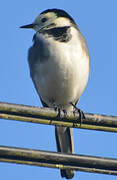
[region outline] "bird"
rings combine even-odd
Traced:
[[[34,85],[44,107],[57,108],[61,111],[66,112],[73,112],[74,108],[72,105],[76,106],[87,84],[89,76],[90,68],[90,62],[89,53],[86,41],[80,31],[72,16],[68,14],[65,10],[53,8],[45,10],[39,14],[33,23],[19,27],[22,28],[30,28],[36,31],[33,37],[33,45],[29,48],[28,55],[28,60],[30,72],[30,75],[34,84]],[[55,126],[55,133],[57,149],[58,153],[74,154],[74,148],[72,128],[59,126]],[[74,174],[74,170],[68,169],[60,169],[61,177],[68,179],[73,178]]]

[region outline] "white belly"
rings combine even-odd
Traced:
[[[35,74],[34,72],[33,80],[35,84],[37,90],[43,101],[50,106],[51,106],[51,102],[53,102],[58,106],[62,107],[63,108],[69,106],[70,101],[71,102],[76,103],[80,97],[87,83],[89,74],[89,58],[82,50],[80,44],[77,39],[76,41],[75,39],[75,44],[71,41],[66,44],[67,43],[54,42],[52,39],[49,43],[50,53],[49,58],[45,61],[41,63],[37,61],[36,68]]]

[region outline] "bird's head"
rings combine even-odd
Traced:
[[[37,33],[37,31],[41,32],[42,30],[49,29],[57,27],[72,26],[72,25],[75,26],[76,26],[76,25],[72,17],[67,13],[63,10],[57,9],[49,9],[44,11],[38,16],[37,17],[32,24],[22,26],[19,28],[31,28],[35,30]]]

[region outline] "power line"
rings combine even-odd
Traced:
[[[82,124],[80,126],[80,122],[78,121],[79,115],[78,113],[75,113],[75,117],[73,113],[68,113],[66,117],[65,117],[63,113],[61,115],[61,121],[59,116],[58,118],[58,112],[54,111],[53,109],[47,108],[43,108],[28,106],[21,105],[8,103],[0,102],[0,118],[5,119],[7,119],[25,122],[36,123],[49,125],[68,126],[66,127],[78,128],[94,130],[106,131],[111,132],[117,132],[117,116],[113,116],[101,115],[97,114],[85,113],[85,119],[82,120]]]
[[[65,154],[52,152],[36,150],[19,148],[0,146],[0,161],[2,162],[6,162],[22,164],[33,165],[47,167],[63,169],[73,169],[77,171],[81,171],[106,174],[115,175],[117,175],[117,159],[108,158],[91,156],[81,155],[69,154]],[[117,116],[113,116],[101,115],[97,114],[85,113],[85,119],[82,120],[82,124],[78,121],[79,117],[79,113],[72,114],[74,113],[68,113],[65,117],[64,113],[61,113],[61,120],[57,112],[52,109],[48,108],[43,108],[21,105],[8,103],[0,102],[0,118],[3,119],[20,121],[25,122],[36,123],[50,125],[67,126],[67,127],[87,129],[94,130],[106,131],[111,132],[117,132]]]
[[[99,173],[113,175],[117,175],[117,159],[108,158],[92,156],[80,155],[76,155],[64,154],[53,152],[36,150],[30,149],[16,148],[12,147],[0,146],[0,161],[2,162],[6,162],[22,164],[39,166],[52,168],[65,169],[73,169],[77,171],[82,171],[95,173]]]

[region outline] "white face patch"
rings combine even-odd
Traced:
[[[55,21],[56,26],[59,27],[66,26],[70,26],[71,24],[69,19],[64,17],[58,17]]]

